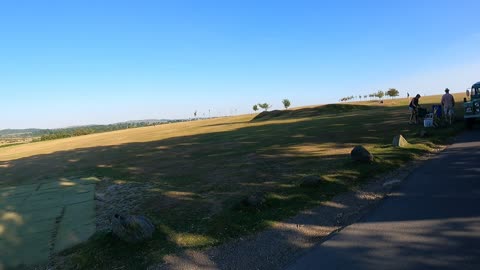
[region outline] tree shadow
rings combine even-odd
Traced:
[[[310,269],[314,268],[331,269],[388,269],[392,268],[425,269],[475,269],[480,263],[480,210],[477,206],[480,201],[480,177],[480,170],[476,169],[478,161],[476,157],[480,152],[478,132],[461,135],[458,139],[458,144],[454,145],[434,159],[433,159],[410,175],[406,182],[371,213],[363,218],[359,223],[342,231],[304,255],[299,261],[292,263],[289,269]]]
[[[321,106],[296,109],[292,110],[283,110],[265,111],[255,116],[252,120],[252,122],[264,121],[282,119],[291,119],[313,117],[326,114],[335,114],[349,112],[359,110],[368,110],[379,107],[364,105],[342,104],[330,104]]]
[[[352,201],[344,201],[337,196],[332,202],[304,213],[254,237],[222,246],[202,253],[186,252],[166,261],[172,266],[183,265],[197,266],[201,257],[201,264],[214,269],[285,269],[286,264],[291,266],[287,269],[431,269],[475,269],[480,263],[480,210],[477,206],[480,201],[480,172],[477,168],[477,157],[480,152],[478,132],[461,135],[453,146],[436,158],[429,161],[408,178],[406,182],[369,214],[362,217],[369,210],[356,214],[339,226],[347,225],[361,217],[358,223],[326,238],[321,237],[323,231],[330,232],[339,227],[334,220],[326,218],[357,210],[368,198]],[[169,269],[170,266],[163,265],[157,269]],[[293,261],[301,255],[301,261]]]

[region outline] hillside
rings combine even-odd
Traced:
[[[144,120],[134,120],[105,125],[90,125],[76,126],[54,129],[10,129],[0,130],[0,147],[4,147],[21,144],[32,142],[45,141],[73,137],[82,136],[90,134],[100,133],[126,129],[136,128],[169,123],[181,122],[185,120],[168,120],[164,119],[160,120],[152,119],[148,119]]]
[[[408,124],[407,99],[393,99],[381,104],[374,102],[307,107],[278,112],[263,113],[263,117],[248,115],[159,125],[14,146],[0,149],[0,186],[12,186],[79,177],[93,177],[98,180],[97,189],[103,193],[111,185],[128,187],[132,184],[140,195],[132,211],[151,217],[160,231],[149,244],[133,249],[119,243],[108,234],[102,234],[86,244],[65,252],[66,264],[71,263],[83,269],[144,266],[162,261],[164,255],[188,248],[201,248],[219,244],[268,227],[306,208],[312,207],[333,196],[365,182],[373,176],[399,167],[444,143],[464,126],[460,120],[453,126],[430,131],[430,137],[421,138],[418,134],[422,127]],[[352,148],[359,144],[363,145],[376,156],[373,164],[356,164],[348,156]],[[242,203],[248,196],[261,193],[266,202],[258,210],[245,207]],[[411,144],[408,148],[395,148],[391,146],[392,137],[403,134]],[[324,180],[314,188],[301,186],[304,177],[317,177]],[[440,96],[421,98],[423,104],[439,102]],[[461,110],[456,115],[461,118]],[[462,95],[456,95],[458,101]]]
[[[41,132],[42,132],[42,129],[2,129],[4,130],[0,130],[0,138],[4,137],[15,138],[20,138],[36,136],[34,134]]]

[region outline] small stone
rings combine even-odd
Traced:
[[[338,213],[336,216],[336,223],[338,224],[342,223],[342,218],[343,220],[344,214],[342,213]]]
[[[115,214],[112,219],[112,233],[119,238],[124,241],[128,243],[138,243],[143,242],[151,238],[155,230],[155,227],[151,221],[147,217],[141,216],[126,216],[118,214]]]
[[[96,192],[94,198],[96,200],[101,202],[105,202],[106,201],[105,198],[105,194],[103,193]]]
[[[353,148],[351,152],[351,156],[352,160],[360,162],[372,162],[373,160],[373,155],[365,148],[361,145],[358,145]]]
[[[408,141],[401,135],[398,135],[393,138],[392,146],[393,145],[395,147],[401,147],[401,148],[405,147],[409,145]]]

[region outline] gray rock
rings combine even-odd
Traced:
[[[401,135],[398,135],[393,138],[392,146],[393,145],[395,147],[405,147],[409,145],[408,141]]]
[[[115,214],[112,218],[111,222],[112,228],[112,233],[119,238],[124,241],[130,243],[136,243],[143,242],[151,238],[155,230],[155,227],[151,221],[147,217],[141,216],[134,216]]]
[[[94,198],[96,200],[101,202],[105,202],[106,201],[105,196],[105,194],[103,193],[96,192]]]
[[[315,187],[321,184],[324,179],[322,177],[313,175],[308,175],[310,176],[305,176],[302,180],[301,184],[299,185],[302,187]]]
[[[366,149],[363,146],[359,145],[353,148],[351,152],[351,156],[352,160],[360,162],[372,162],[373,160],[373,155]]]

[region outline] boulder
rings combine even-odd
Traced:
[[[146,217],[142,216],[138,216],[128,215],[126,216],[118,214],[115,214],[112,218],[111,222],[112,226],[112,233],[120,239],[126,242],[131,243],[138,243],[143,242],[151,238],[155,230],[155,227],[151,221]]]
[[[373,155],[366,149],[363,146],[359,145],[353,148],[351,152],[351,156],[352,160],[359,162],[372,162],[373,160]]]
[[[301,187],[315,187],[321,184],[324,179],[322,177],[313,175],[308,175],[310,176],[305,176],[300,184]]]
[[[409,145],[409,144],[405,138],[402,135],[398,135],[393,138],[393,142],[392,143],[394,147],[405,147]]]

